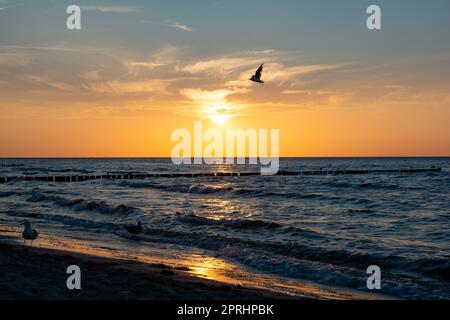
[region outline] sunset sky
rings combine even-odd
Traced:
[[[193,129],[193,120],[204,120],[204,127],[280,129],[280,156],[450,156],[450,0],[342,1],[329,0],[313,1],[214,0],[168,1],[114,1],[0,0],[0,157],[169,156],[174,143],[170,140],[172,131],[178,128]],[[366,27],[366,8],[371,4],[379,4],[382,10],[382,31],[369,31]],[[82,30],[71,31],[66,28],[66,7],[73,3],[82,8]],[[265,86],[253,85],[248,79],[263,61]]]

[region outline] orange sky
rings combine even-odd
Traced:
[[[192,130],[194,120],[203,120],[206,127],[231,128],[280,129],[280,156],[450,156],[450,60],[448,34],[441,27],[449,21],[435,14],[429,30],[419,26],[407,31],[400,25],[388,25],[379,33],[370,33],[359,21],[364,18],[364,8],[350,7],[336,14],[347,15],[347,24],[331,20],[323,20],[334,27],[326,30],[300,27],[302,23],[319,23],[304,12],[318,10],[313,4],[301,8],[302,19],[298,20],[289,16],[289,8],[283,8],[274,19],[299,25],[294,34],[287,24],[267,26],[265,31],[244,27],[248,21],[239,20],[235,23],[241,26],[242,33],[225,28],[225,16],[237,16],[236,6],[225,4],[212,26],[206,16],[198,16],[194,8],[187,8],[184,16],[177,16],[177,20],[167,19],[170,7],[152,23],[139,23],[152,10],[143,6],[138,11],[135,6],[102,7],[90,6],[85,16],[91,19],[86,28],[76,32],[69,31],[58,25],[62,4],[49,4],[46,19],[31,1],[28,6],[8,7],[0,13],[0,157],[169,157],[175,143],[170,140],[172,131],[182,127]],[[263,61],[266,65],[263,74],[264,86],[255,85],[247,80]],[[264,3],[259,9],[261,17],[272,13]],[[218,116],[229,118],[224,124],[214,123],[211,119]],[[391,3],[391,14],[403,12],[401,7]],[[16,24],[17,17],[26,18],[28,25]],[[297,10],[298,2],[288,2]],[[216,7],[202,9],[215,11]]]

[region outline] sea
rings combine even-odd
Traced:
[[[21,223],[27,220],[47,240],[63,246],[83,246],[106,251],[119,258],[140,256],[190,267],[197,275],[215,279],[225,278],[270,288],[295,294],[295,283],[310,283],[361,292],[370,292],[400,299],[450,299],[450,158],[281,158],[279,170],[300,171],[310,170],[399,169],[441,167],[443,172],[342,174],[283,176],[182,177],[172,178],[153,177],[128,180],[95,180],[80,182],[53,182],[14,180],[0,185],[0,227],[21,228]],[[145,173],[194,173],[259,171],[259,166],[226,164],[174,166],[170,158],[108,158],[28,159],[0,159],[0,163],[24,164],[19,167],[0,167],[0,176],[63,175],[87,175]],[[376,265],[381,269],[381,290],[370,291],[367,286],[368,267]],[[123,225],[132,224],[142,221],[143,231],[140,236],[131,236],[123,229]]]

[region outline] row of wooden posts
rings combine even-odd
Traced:
[[[0,177],[0,183],[5,183],[15,180],[32,181],[55,182],[80,182],[92,180],[109,179],[122,179],[127,180],[134,179],[157,178],[197,177],[229,177],[238,176],[242,177],[249,176],[256,176],[261,174],[258,172],[213,172],[203,173],[197,172],[199,173],[148,173],[144,174],[140,173],[94,175],[64,175],[48,176],[36,175],[14,176],[6,176]],[[376,170],[318,170],[296,171],[279,171],[276,175],[283,176],[318,175],[333,175],[344,174],[352,175],[378,173],[404,173],[437,172],[441,172],[442,168],[431,168],[417,169],[411,168],[409,169],[388,169],[384,170],[380,169]]]

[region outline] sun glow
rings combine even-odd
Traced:
[[[232,117],[229,113],[228,115],[229,106],[228,106],[224,104],[217,104],[210,108],[209,112],[209,116],[212,121],[217,124],[223,124]]]
[[[224,124],[230,117],[229,115],[219,114],[215,115],[211,115],[210,118],[212,121],[218,124]]]

